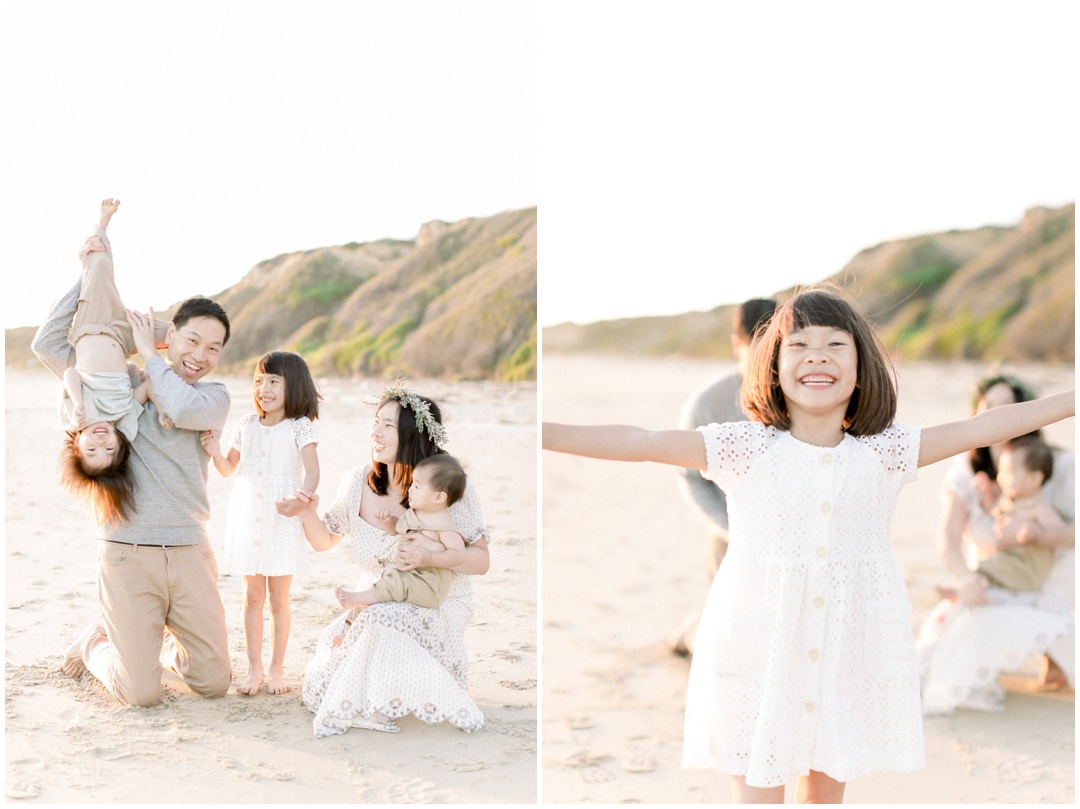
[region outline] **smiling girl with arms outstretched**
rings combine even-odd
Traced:
[[[784,783],[798,774],[798,802],[841,802],[846,782],[874,770],[910,771],[924,767],[918,672],[905,582],[890,546],[890,524],[900,486],[916,478],[918,468],[978,446],[988,446],[1074,415],[1073,392],[994,409],[965,420],[923,429],[894,425],[896,395],[890,363],[870,324],[841,296],[817,289],[802,292],[779,309],[755,347],[743,388],[743,407],[755,421],[712,425],[695,430],[649,431],[634,427],[543,424],[544,449],[609,460],[652,461],[697,469],[724,489],[729,502],[730,548],[709,592],[693,657],[687,701],[683,765],[729,773],[736,802],[783,802]]]

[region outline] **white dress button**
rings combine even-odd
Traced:
[[[815,661],[819,659],[820,655],[819,651],[815,649],[810,649],[808,653],[809,660],[815,660]]]
[[[832,463],[833,459],[833,455],[829,452],[822,453],[821,459],[822,463],[827,465]]]
[[[807,713],[813,713],[816,709],[816,705],[812,702],[807,702],[805,705],[805,709]]]
[[[825,598],[818,596],[813,599],[813,605],[817,608],[823,608],[825,604]]]
[[[825,514],[831,513],[832,507],[831,503],[827,501],[821,503],[820,508],[821,512]]]
[[[818,547],[815,552],[816,556],[819,558],[825,558],[827,554],[827,549],[824,547]]]

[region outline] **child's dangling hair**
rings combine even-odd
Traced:
[[[58,460],[58,467],[61,485],[79,500],[90,505],[100,524],[114,527],[126,521],[129,513],[134,512],[134,477],[128,461],[132,445],[120,431],[115,431],[118,445],[114,458],[105,466],[94,470],[83,463],[78,441],[81,431],[70,431],[66,433]]]
[[[846,432],[856,436],[877,434],[889,427],[895,419],[897,400],[894,369],[888,354],[867,318],[859,313],[844,297],[826,288],[817,287],[799,291],[793,298],[779,306],[761,335],[753,342],[747,375],[742,384],[742,407],[752,419],[785,430],[790,430],[790,416],[780,384],[778,365],[781,344],[790,334],[810,326],[819,326],[843,330],[853,337],[857,353],[857,383],[846,411],[843,427]]]

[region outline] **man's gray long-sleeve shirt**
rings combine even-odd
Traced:
[[[749,420],[739,403],[741,379],[737,373],[733,372],[712,382],[694,394],[684,407],[678,426],[683,429],[693,429],[713,423],[723,423]],[[680,473],[679,483],[680,489],[688,501],[709,525],[710,531],[727,535],[728,519],[725,493],[713,482],[704,478],[697,469],[682,469]]]

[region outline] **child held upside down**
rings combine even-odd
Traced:
[[[138,432],[138,418],[146,401],[155,399],[148,379],[133,388],[127,357],[136,352],[127,311],[116,288],[111,248],[105,231],[120,202],[111,198],[102,201],[99,223],[80,254],[83,264],[78,303],[70,340],[75,350],[75,364],[64,372],[61,417],[67,435],[59,459],[61,482],[74,495],[91,503],[101,522],[114,525],[125,521],[133,496],[133,483],[128,464],[131,442]],[[158,347],[164,347],[168,324],[155,320],[155,340]],[[171,422],[155,401],[161,426],[172,427]]]
[[[398,541],[387,558],[394,558],[398,547],[408,546],[432,552],[447,552],[451,554],[439,560],[448,567],[423,567],[412,570],[389,569],[370,589],[359,592],[350,592],[337,587],[335,594],[340,605],[350,610],[345,623],[350,624],[365,607],[385,601],[404,602],[427,608],[438,607],[447,596],[452,576],[450,568],[462,563],[465,557],[465,541],[449,514],[448,507],[460,499],[465,490],[467,477],[459,462],[447,453],[438,453],[420,461],[414,466],[412,482],[408,492],[409,508],[396,521],[387,510],[379,512],[378,517],[387,527],[387,531],[396,530]],[[341,636],[334,639],[335,646],[341,642]]]

